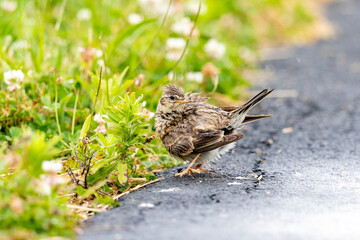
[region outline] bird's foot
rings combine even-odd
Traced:
[[[217,173],[217,172],[210,170],[205,169],[201,167],[196,168],[198,169],[205,173]]]
[[[209,170],[202,168],[203,163],[202,165],[202,163],[197,165],[196,164],[195,169],[196,169],[200,170],[205,173],[217,173],[217,172],[210,170]]]
[[[186,174],[190,176],[192,174],[190,173],[195,173],[199,174],[201,173],[198,169],[192,168],[185,168],[187,169],[183,169],[180,173],[175,174],[174,177],[181,177],[185,175]]]

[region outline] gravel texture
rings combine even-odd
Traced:
[[[298,91],[298,97],[286,98],[266,98],[254,112],[272,113],[274,117],[251,124],[244,132],[246,137],[239,141],[234,152],[225,156],[219,161],[211,164],[211,168],[219,174],[204,174],[176,179],[172,176],[182,168],[170,169],[161,175],[166,179],[132,193],[120,199],[120,206],[86,221],[80,239],[209,239],[360,239],[359,219],[360,215],[360,40],[360,1],[335,1],[327,7],[327,16],[337,28],[337,36],[333,39],[298,48],[291,48],[288,52],[288,57],[274,60],[267,60],[261,64],[263,70],[274,75],[275,79],[256,89],[268,87],[279,89],[292,89]],[[261,182],[254,177],[262,176]]]

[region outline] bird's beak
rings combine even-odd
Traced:
[[[189,103],[191,102],[187,100],[179,100],[174,103],[177,103],[184,104]]]

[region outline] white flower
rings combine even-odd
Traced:
[[[182,35],[189,36],[191,32],[194,25],[194,23],[188,18],[183,18],[177,22],[174,23],[171,28],[174,32]],[[198,34],[197,28],[196,30],[195,28],[192,35],[195,36],[199,35]]]
[[[198,83],[202,83],[203,79],[203,74],[200,72],[188,72],[186,75],[186,79],[189,81],[193,81]]]
[[[12,70],[4,73],[4,82],[8,85],[7,89],[11,92],[15,90],[16,89],[20,89],[20,83],[22,83],[24,79],[24,73],[20,70]]]
[[[185,47],[186,43],[185,39],[181,38],[169,38],[168,40],[167,38],[166,44],[167,48],[173,50],[171,49],[180,50],[178,49],[182,50]]]
[[[13,41],[11,48],[14,50],[23,49],[27,49],[28,47],[28,42],[25,40],[19,40],[14,42]]]
[[[141,15],[134,13],[132,13],[128,15],[128,21],[131,25],[135,25],[141,23],[144,19]]]
[[[94,48],[89,47],[89,48],[78,47],[77,49],[79,53],[83,54],[85,53],[89,55],[96,56],[98,58],[102,57],[103,53],[104,52],[100,49]]]
[[[146,115],[148,116],[147,120],[152,119],[155,115],[156,114],[152,112],[145,108],[144,109],[143,108],[141,112],[140,112],[143,116]]]
[[[40,192],[45,195],[50,195],[51,193],[51,185],[45,182],[42,182],[44,183],[40,185]]]
[[[220,59],[224,54],[226,50],[226,49],[225,45],[219,42],[215,39],[210,39],[206,44],[204,48],[205,52],[211,57],[216,59]]]
[[[66,180],[61,176],[56,174],[48,175],[42,175],[44,174],[40,175],[40,178],[44,184],[46,184],[52,186],[60,185],[66,182]]]
[[[103,53],[104,52],[100,49],[93,48],[93,49],[95,52],[95,56],[98,58],[102,57]]]
[[[138,0],[140,7],[144,9],[143,10],[151,14],[156,15],[160,15],[165,13],[167,9],[168,5],[168,1],[166,0]],[[172,8],[170,8],[169,13],[171,13],[173,12]]]
[[[173,71],[171,71],[168,73],[168,77],[169,81],[173,81],[174,79],[174,75]]]
[[[198,11],[199,5],[199,0],[189,0],[191,1],[186,1],[185,6],[186,11],[193,15],[196,15]],[[207,5],[203,2],[202,2],[200,11],[200,15],[202,15],[206,13],[207,11]]]
[[[102,134],[105,134],[106,133],[106,129],[104,125],[98,125],[98,127],[93,131],[98,132]]]
[[[95,114],[94,119],[98,124],[98,126],[94,131],[104,134],[106,133],[105,122],[103,119],[103,117],[107,117],[107,115],[105,115]]]
[[[96,61],[99,66],[104,68],[105,67],[105,63],[103,59],[99,59]]]
[[[57,161],[43,161],[42,164],[42,168],[45,172],[52,173],[56,173],[61,171],[63,167],[62,163]]]
[[[106,117],[106,115],[95,114],[94,119],[94,121],[98,123],[99,124],[104,124],[105,122],[103,119],[103,117]]]
[[[82,8],[84,9],[80,9],[77,13],[77,19],[81,21],[86,21],[91,19],[92,15],[92,14],[91,10],[87,8]]]
[[[79,53],[83,53],[85,50],[86,49],[82,47],[78,47],[77,49]]]
[[[172,60],[175,61],[179,59],[180,58],[184,48],[185,48],[186,42],[184,39],[180,38],[169,38],[168,40],[167,38],[166,44],[167,52],[166,57],[168,60]]]
[[[1,9],[5,10],[3,11],[11,12],[15,11],[17,7],[17,2],[13,1],[2,1],[0,4]]]

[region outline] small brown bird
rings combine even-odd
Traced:
[[[201,167],[203,164],[220,158],[220,156],[232,148],[238,140],[245,136],[241,133],[237,133],[236,130],[244,126],[244,124],[264,118],[270,117],[272,115],[256,115],[258,116],[247,115],[248,111],[274,90],[267,89],[263,90],[240,107],[218,107],[205,103],[208,98],[202,97],[196,93],[184,93],[179,87],[172,85],[167,85],[164,89],[162,96],[157,107],[155,119],[155,125],[157,133],[169,153],[175,157],[179,157],[187,162],[190,162],[189,166],[181,172],[175,175],[175,177],[186,174],[203,172],[207,173],[212,172]]]

